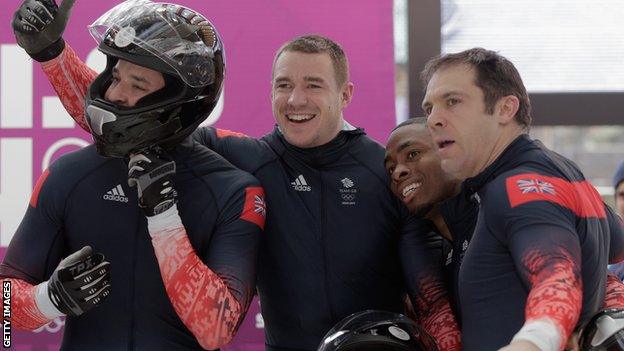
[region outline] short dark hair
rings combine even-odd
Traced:
[[[400,128],[404,126],[415,124],[422,125],[426,127],[427,119],[426,117],[414,117],[406,120],[400,123],[392,129],[391,133]]]
[[[272,72],[274,72],[276,62],[283,52],[290,51],[288,52],[317,53],[326,53],[330,56],[335,73],[335,78],[338,86],[341,86],[349,80],[349,64],[345,52],[339,44],[329,38],[319,35],[303,35],[295,38],[281,46],[278,50],[273,61],[273,68]]]
[[[457,53],[447,54],[434,58],[427,63],[421,74],[421,80],[426,88],[431,78],[439,69],[454,65],[467,64],[474,68],[476,72],[476,79],[475,84],[484,92],[484,101],[487,113],[492,114],[496,103],[500,98],[509,95],[515,95],[519,100],[519,108],[514,118],[521,125],[528,129],[531,124],[532,119],[531,114],[531,106],[527,91],[523,83],[519,73],[511,61],[496,52],[480,48],[474,48]]]

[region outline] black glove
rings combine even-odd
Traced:
[[[90,246],[86,246],[62,260],[48,281],[48,296],[55,307],[61,312],[67,315],[78,316],[94,307],[103,301],[110,294],[110,263],[104,260],[104,256],[100,253],[92,254],[92,250]]]
[[[174,188],[174,179],[176,171],[176,166],[174,161],[159,147],[155,147],[141,152],[132,156],[129,162],[128,183],[131,187],[137,185],[138,189],[139,205],[143,210],[146,215],[150,217],[163,212],[172,207],[177,201],[177,194]]]
[[[54,0],[25,0],[15,13],[13,18],[12,25],[17,42],[34,60],[41,62],[48,61],[60,55],[65,46],[65,42],[62,38],[71,10],[75,0],[63,0],[59,8]]]

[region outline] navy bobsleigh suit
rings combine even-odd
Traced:
[[[265,325],[267,350],[315,350],[324,335],[342,318],[365,309],[374,309],[403,312],[405,292],[416,297],[422,288],[417,282],[427,275],[434,275],[433,268],[440,258],[431,258],[426,251],[428,230],[424,222],[412,216],[388,188],[388,178],[383,166],[384,148],[366,136],[361,129],[347,128],[328,144],[308,149],[297,148],[287,143],[277,127],[273,132],[259,139],[252,139],[237,133],[210,128],[197,129],[195,139],[212,148],[235,165],[259,178],[265,190],[269,209],[258,268],[258,288]]]
[[[51,165],[39,182],[25,216],[11,242],[0,270],[2,276],[22,279],[34,285],[47,280],[62,259],[85,245],[91,245],[94,251],[103,253],[111,265],[111,293],[101,305],[77,317],[67,317],[62,346],[63,350],[202,350],[193,335],[182,323],[167,296],[149,235],[145,216],[137,204],[137,189],[128,187],[127,160],[99,157],[92,145],[63,156]],[[178,209],[191,244],[200,259],[225,282],[228,288],[246,310],[252,297],[255,283],[255,267],[261,230],[257,223],[240,218],[246,203],[246,188],[259,186],[258,180],[236,168],[212,151],[189,139],[170,153],[176,164],[176,189],[179,195]]]
[[[571,331],[578,322],[583,323],[602,307],[605,295],[606,267],[611,255],[621,252],[622,227],[610,208],[604,204],[596,191],[573,162],[547,149],[538,141],[532,140],[526,135],[521,135],[484,171],[463,183],[463,191],[469,194],[477,192],[481,204],[475,231],[460,268],[459,277],[459,292],[462,322],[462,350],[495,350],[508,344],[527,320],[549,319],[557,324],[559,330]]]

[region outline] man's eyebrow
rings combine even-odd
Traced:
[[[449,91],[440,96],[440,99],[445,99],[451,96],[455,95],[464,97],[468,95],[459,91]],[[431,102],[429,101],[423,101],[422,105],[421,103],[421,107],[424,111],[427,107],[431,106]]]
[[[408,140],[403,143],[398,147],[397,152],[400,152],[414,143],[412,140]],[[384,159],[384,166],[389,160],[390,156],[387,152]]]
[[[398,152],[400,152],[406,148],[413,144],[413,142],[412,140],[408,140],[401,144],[398,148]]]
[[[144,83],[150,85],[151,83],[146,78],[132,74],[130,74],[129,77],[133,80]],[[115,67],[113,67],[112,72],[113,74],[118,75],[120,74],[118,69]]]
[[[442,95],[442,99],[447,98],[453,95],[464,96],[466,96],[466,94],[459,91],[449,91]]]
[[[304,80],[308,82],[313,82],[324,83],[325,81],[324,79],[320,77],[310,76],[306,76],[305,75]]]
[[[281,76],[277,76],[279,77],[276,77],[274,81],[275,83],[290,82],[290,79],[286,77]]]
[[[142,82],[149,85],[151,84],[148,80],[143,77],[142,77],[135,75],[131,74],[130,77],[132,79],[139,82]]]

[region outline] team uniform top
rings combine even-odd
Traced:
[[[477,194],[470,194],[466,192],[461,193],[441,203],[440,208],[440,212],[452,236],[452,240],[443,239],[442,246],[442,263],[445,280],[449,291],[450,300],[453,311],[459,319],[461,316],[461,310],[459,306],[458,284],[459,280],[459,271],[463,258],[468,247],[474,231],[478,217],[479,206],[480,200]],[[619,238],[611,238],[612,245],[610,247],[610,256],[616,261],[620,260],[615,255],[622,256],[623,251],[617,252],[623,248],[617,248],[618,243],[613,243]],[[614,285],[610,286],[608,282],[607,289],[611,288],[614,293],[611,297],[615,302],[615,306],[622,306],[622,300],[619,294],[620,288]],[[608,308],[614,304],[605,304],[604,308]]]
[[[427,230],[422,221],[411,216],[401,202],[393,196],[388,186],[389,180],[383,166],[384,148],[366,136],[364,131],[351,129],[342,131],[331,143],[311,149],[300,149],[288,144],[278,129],[259,140],[246,137],[241,134],[209,128],[196,130],[195,138],[223,156],[236,166],[251,173],[263,183],[268,207],[266,229],[261,243],[258,273],[258,288],[265,325],[266,350],[316,350],[323,336],[340,320],[350,314],[366,309],[377,309],[402,312],[405,292],[409,294],[427,331],[435,337],[440,348],[454,350],[459,348],[459,331],[450,308],[437,263],[439,251],[428,248]],[[68,112],[84,130],[89,128],[85,122],[82,101],[87,88],[96,75],[67,46],[60,56],[41,65]]]
[[[452,236],[452,240],[442,239],[442,263],[443,271],[450,298],[451,305],[455,314],[459,319],[461,316],[461,310],[459,307],[459,291],[458,286],[460,266],[473,234],[478,215],[479,205],[477,196],[471,196],[464,192],[442,202],[439,207],[440,213]]]
[[[67,317],[62,345],[62,350],[202,350],[195,338],[178,317],[166,292],[148,231],[146,217],[137,205],[137,189],[128,187],[127,160],[99,157],[92,145],[78,151],[65,155],[51,165],[38,182],[26,214],[12,240],[0,269],[0,276],[22,279],[34,285],[47,280],[62,259],[86,245],[92,246],[94,251],[103,253],[111,265],[111,293],[103,303],[78,317]],[[171,153],[177,168],[175,177],[179,212],[191,244],[199,259],[222,280],[245,311],[253,295],[257,250],[263,219],[264,203],[248,196],[255,192],[261,195],[258,181],[248,174],[237,169],[214,152],[194,142],[190,138]],[[202,284],[182,277],[177,281],[181,288],[176,294],[184,294],[186,284]],[[223,311],[213,311],[217,319],[227,312],[227,305]],[[206,325],[213,321],[202,321]]]
[[[269,209],[265,236],[261,245],[258,272],[258,288],[265,325],[267,350],[315,350],[325,333],[342,318],[365,309],[376,309],[400,312],[404,309],[402,297],[406,290],[420,301],[436,297],[442,287],[441,280],[434,278],[432,262],[438,261],[426,256],[427,232],[424,222],[411,216],[388,189],[388,179],[383,167],[384,149],[366,136],[362,130],[347,127],[331,143],[311,149],[301,149],[287,143],[278,128],[259,140],[222,130],[203,128],[196,131],[195,137],[242,169],[254,174],[263,184]],[[430,286],[419,286],[418,281],[428,280]],[[447,328],[442,320],[438,327]]]
[[[511,144],[496,161],[478,175],[464,182],[463,187],[467,193],[476,192],[481,200],[481,206],[475,231],[461,266],[459,276],[459,290],[462,320],[462,344],[464,350],[495,350],[509,343],[525,322],[547,317],[556,324],[564,345],[567,336],[578,322],[583,323],[602,306],[605,293],[606,268],[611,247],[612,256],[620,252],[622,232],[621,224],[610,208],[604,204],[596,191],[572,162],[546,148],[539,142],[522,135]]]

